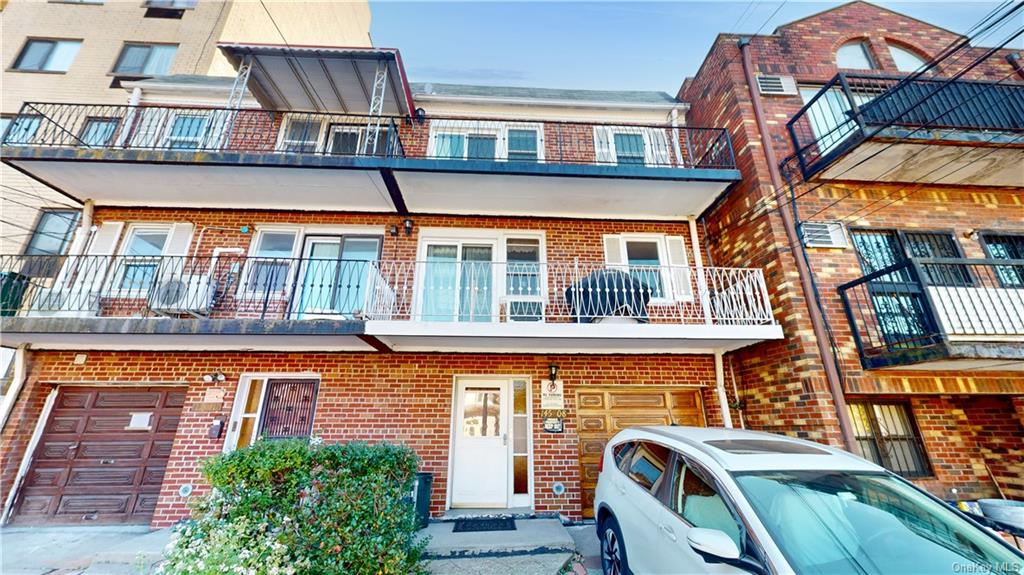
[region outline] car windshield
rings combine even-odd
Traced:
[[[800,574],[951,573],[1024,574],[1024,558],[959,516],[950,508],[931,499],[898,478],[884,474],[835,471],[763,471],[735,473],[735,480],[793,569]]]

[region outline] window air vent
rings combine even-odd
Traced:
[[[795,80],[792,76],[760,75],[756,78],[760,95],[797,95],[798,92]]]
[[[828,248],[844,248],[848,247],[846,236],[843,229],[842,223],[837,221],[819,221],[815,222],[802,222],[801,227],[804,243],[807,247]]]

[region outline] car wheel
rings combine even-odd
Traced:
[[[630,574],[627,564],[626,553],[619,525],[614,517],[609,516],[600,524],[599,533],[602,568],[604,575],[626,575]]]

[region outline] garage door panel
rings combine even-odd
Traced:
[[[60,386],[53,410],[48,418],[25,479],[15,501],[12,522],[31,524],[60,523],[148,523],[155,508],[185,396],[185,388],[137,388]],[[126,431],[132,411],[153,413],[153,427],[148,430]]]
[[[71,469],[68,477],[67,486],[93,487],[97,486],[112,487],[130,487],[136,483],[141,471],[138,467],[77,467]]]
[[[43,432],[49,434],[72,434],[80,432],[86,418],[81,415],[69,415],[55,414],[47,424]]]
[[[102,391],[98,393],[95,401],[93,407],[101,409],[138,409],[155,408],[159,406],[162,394],[157,391],[137,391],[112,390],[108,391]]]
[[[122,515],[130,510],[129,504],[135,496],[128,494],[109,494],[107,495],[67,495],[61,498],[56,512],[57,516],[66,515],[73,515],[77,518],[91,514]]]
[[[700,426],[704,425],[703,409],[699,390],[692,388],[656,386],[619,386],[615,387],[597,387],[577,390],[577,411],[581,481],[581,506],[584,517],[592,517],[594,493],[599,472],[600,457],[609,439],[617,432],[631,427],[676,424]]]

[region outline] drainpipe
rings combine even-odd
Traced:
[[[732,417],[725,388],[724,377],[723,352],[720,350],[715,350],[714,356],[715,366],[716,388],[721,410],[724,428],[733,428]]]
[[[76,256],[80,255],[84,252],[93,228],[94,216],[94,200],[88,199],[83,202],[81,221],[73,240],[68,249],[68,256]]]
[[[11,382],[6,394],[3,397],[3,401],[0,405],[0,430],[4,429],[26,379],[26,357],[28,346],[27,344],[21,344],[16,348],[13,360],[13,372]]]
[[[859,452],[852,428],[836,360],[829,345],[829,339],[821,309],[818,307],[811,275],[811,271],[802,249],[792,213],[786,209],[779,210],[794,259],[796,263],[804,298],[806,302],[830,392],[833,397],[833,401],[845,449],[853,453]],[[750,38],[741,38],[738,44],[742,57],[742,64],[767,165],[772,186],[775,192],[784,188],[776,157],[757,90],[749,48]]]

